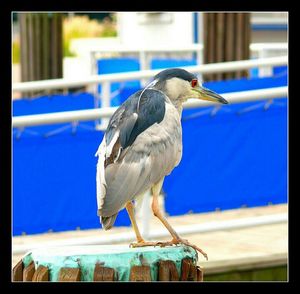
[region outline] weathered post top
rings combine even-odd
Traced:
[[[203,281],[203,275],[199,266],[197,266],[197,252],[192,248],[184,245],[160,247],[152,247],[129,248],[129,246],[112,245],[102,246],[93,245],[89,246],[76,246],[56,247],[41,249],[35,249],[25,255],[13,269],[13,281],[121,281]]]

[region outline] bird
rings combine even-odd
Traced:
[[[136,237],[136,242],[129,244],[133,247],[154,246],[163,246],[184,244],[193,248],[201,253],[207,260],[207,254],[199,247],[180,237],[162,214],[158,204],[158,199],[164,180],[180,162],[182,157],[182,130],[181,119],[184,102],[191,98],[196,98],[223,104],[228,104],[227,100],[215,92],[204,87],[200,83],[196,75],[181,68],[169,68],[159,72],[146,87],[134,93],[118,107],[110,119],[103,138],[95,155],[98,157],[96,174],[97,214],[105,231],[112,228],[120,210],[126,208]],[[134,213],[134,201],[142,197],[150,189],[152,196],[152,209],[154,216],[158,218],[172,236],[172,240],[167,242],[152,242],[144,240],[138,228]]]

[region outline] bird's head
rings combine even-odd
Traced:
[[[228,104],[227,100],[226,100],[221,96],[214,92],[200,85],[196,76],[193,74],[183,69],[177,68],[170,68],[162,71],[155,76],[153,82],[152,81],[153,88],[157,89],[165,93],[175,105],[179,103],[181,104],[187,100],[191,98],[196,98],[224,104]]]

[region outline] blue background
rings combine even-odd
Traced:
[[[166,212],[170,215],[179,215],[191,212],[199,212],[235,208],[243,206],[258,206],[270,203],[287,203],[287,99],[276,99],[267,109],[267,100],[222,106],[218,111],[213,107],[185,110],[182,117],[183,135],[183,157],[181,163],[165,180],[163,188]],[[97,159],[94,155],[103,137],[103,133],[94,129],[94,122],[82,122],[76,128],[69,124],[61,124],[46,126],[28,127],[23,130],[13,129],[13,235],[41,233],[51,230],[58,231],[93,228],[99,228],[100,224],[97,216],[96,193],[96,167]],[[35,100],[17,101],[13,103],[13,116],[30,114],[94,108],[94,97],[89,93],[46,96]],[[204,86],[220,93],[281,86],[287,85],[287,76],[277,69],[275,76],[268,78],[256,78],[204,83]],[[125,210],[119,213],[115,226],[131,225]],[[123,101],[129,96],[125,88],[118,96],[119,101]]]

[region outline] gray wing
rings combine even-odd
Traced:
[[[165,110],[164,118],[160,123],[156,122],[137,135],[133,143],[123,150],[116,161],[106,165],[104,170],[105,176],[105,190],[100,201],[98,201],[98,214],[103,217],[109,217],[114,215],[124,207],[126,203],[143,193],[166,175],[170,173],[174,167],[178,164],[181,158],[182,149],[181,138],[181,128],[180,119],[177,111],[173,105],[164,102]],[[102,161],[99,155],[97,170],[101,170]],[[97,181],[101,178],[98,172]],[[112,138],[111,142],[117,141]]]

